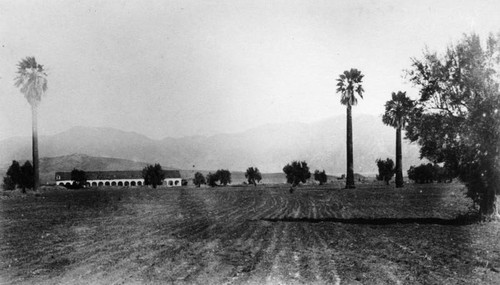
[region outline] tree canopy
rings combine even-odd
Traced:
[[[376,162],[378,169],[378,173],[376,177],[378,181],[385,181],[388,186],[390,181],[394,175],[396,171],[393,160],[389,158],[385,159],[387,160],[377,159]]]
[[[71,179],[73,182],[73,187],[76,188],[83,188],[85,185],[87,181],[87,179],[86,172],[82,170],[79,170],[75,168],[71,172]]]
[[[262,179],[262,176],[258,168],[256,167],[249,167],[246,171],[245,176],[247,179],[249,184],[254,184],[255,187],[258,181],[259,183]]]
[[[485,217],[498,217],[495,193],[499,193],[500,181],[499,145],[500,139],[500,94],[499,90],[500,36],[489,36],[484,49],[478,35],[466,35],[457,43],[449,47],[442,56],[425,50],[423,59],[413,59],[412,67],[407,72],[408,79],[420,89],[420,96],[406,129],[408,139],[421,145],[420,155],[435,163],[444,162],[446,168],[456,172],[461,180],[465,182],[471,197],[475,197],[480,206],[480,213]]]
[[[322,185],[327,182],[327,176],[325,171],[324,169],[321,173],[319,170],[315,170],[314,175],[313,175],[315,180],[318,181],[320,185]]]
[[[219,169],[215,174],[216,177],[220,184],[226,186],[226,185],[231,183],[231,174],[229,170]]]
[[[193,184],[197,186],[198,187],[200,187],[201,184],[206,184],[206,182],[205,178],[202,173],[198,172],[196,172],[193,179]]]
[[[287,164],[283,169],[284,173],[286,174],[287,182],[292,184],[292,186],[297,186],[300,182],[305,183],[311,176],[311,174],[308,167],[306,162],[304,161],[294,161],[290,164]]]
[[[15,80],[15,86],[20,88],[21,93],[23,93],[28,102],[33,106],[37,106],[41,100],[43,94],[47,89],[47,74],[42,65],[39,64],[34,57],[27,57],[18,63],[18,74]]]
[[[143,169],[142,174],[142,175],[144,179],[144,184],[147,185],[152,185],[153,188],[155,188],[159,185],[162,185],[163,181],[165,177],[165,174],[162,169],[161,165],[157,163],[153,166],[154,165],[149,165]]]
[[[337,80],[337,93],[341,93],[341,104],[351,106],[357,105],[357,99],[355,95],[358,94],[362,99],[364,90],[361,84],[364,76],[358,69],[352,68],[348,71],[344,71],[344,73],[340,74]]]

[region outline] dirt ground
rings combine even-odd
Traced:
[[[279,186],[157,189],[137,188],[102,188],[91,190],[48,191],[37,195],[21,195],[3,194],[0,198],[0,284],[284,284],[500,284],[500,223],[477,223],[458,216],[467,213],[470,204],[463,194],[463,186],[456,184],[409,186],[401,190],[376,184],[359,185],[356,190],[346,190],[333,186],[301,186],[291,195],[286,185]]]

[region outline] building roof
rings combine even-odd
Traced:
[[[105,180],[126,179],[143,179],[142,175],[142,171],[85,171],[87,180]],[[65,180],[71,180],[71,172],[56,172],[55,175],[56,181]],[[181,178],[179,170],[164,170],[165,179],[170,178]]]

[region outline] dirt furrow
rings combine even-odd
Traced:
[[[326,235],[326,233],[322,232],[320,227],[315,226],[311,232],[314,238],[314,244],[319,245],[319,267],[322,268],[322,275],[326,280],[328,284],[332,284],[339,285],[341,280],[338,274],[334,259],[335,251],[330,248],[327,241],[336,237]]]
[[[274,260],[278,253],[280,249],[278,244],[283,230],[283,223],[271,224],[268,222],[262,222],[269,230],[267,236],[266,234],[267,241],[262,243],[261,251],[260,256],[261,260],[256,266],[253,274],[248,280],[248,284],[269,284],[268,277],[273,271]]]

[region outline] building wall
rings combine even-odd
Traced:
[[[87,180],[87,187],[108,186],[140,186],[144,185],[144,179],[104,179],[102,180]],[[163,180],[163,184],[159,187],[178,187],[182,185],[182,178],[168,178]],[[60,180],[56,181],[56,185],[63,186],[68,186],[72,185],[73,181],[71,180]]]

